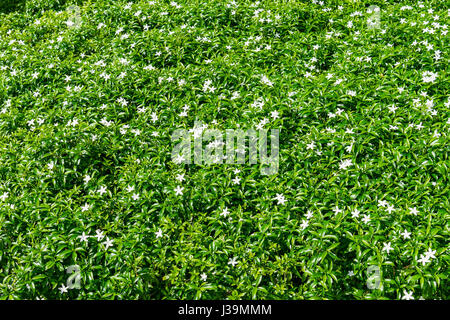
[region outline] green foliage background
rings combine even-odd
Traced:
[[[325,1],[324,5],[307,1],[180,1],[150,1],[126,1],[10,1],[0,0],[0,138],[0,195],[6,194],[0,202],[0,299],[400,299],[409,291],[417,299],[448,299],[449,171],[449,122],[448,35],[443,34],[450,9],[440,1],[409,1]],[[178,128],[192,128],[197,119],[219,130],[254,127],[264,118],[271,119],[264,128],[281,128],[279,173],[263,177],[259,165],[177,165],[171,161],[171,133]],[[65,271],[69,265],[80,265],[81,288],[60,292],[69,275]],[[367,289],[367,269],[371,264],[381,268],[381,289]],[[381,10],[381,29],[367,28],[368,6],[377,4]],[[82,25],[78,28],[65,24],[74,15],[65,8],[78,4]],[[114,243],[108,248],[94,237],[99,229]],[[428,250],[435,250],[435,258],[424,265],[417,260]],[[436,72],[435,82],[423,82],[423,71]],[[433,34],[422,32],[434,22],[441,24]],[[204,81],[211,79],[215,92],[204,92]],[[389,213],[379,202],[385,200],[396,209]],[[280,193],[288,200],[283,206],[273,199]],[[190,107],[187,118],[178,116],[185,105]],[[339,167],[345,158],[353,163],[346,170]],[[140,199],[135,200],[126,187],[133,186]],[[260,75],[266,75],[273,85],[262,84]],[[83,232],[91,236],[86,244],[79,239]],[[183,195],[175,195],[174,188],[184,186]],[[265,102],[261,109],[253,105],[259,98]],[[102,185],[108,188],[103,196],[97,192]],[[183,173],[186,180],[181,183],[175,177]],[[411,232],[410,239],[403,239],[404,230]],[[226,217],[220,214],[226,207],[231,213]],[[399,108],[393,113],[387,109],[394,104]],[[435,59],[435,50],[440,50],[442,58]],[[388,242],[394,251],[382,250]],[[410,208],[417,208],[419,215],[411,214]],[[356,208],[361,217],[351,217]],[[231,182],[238,175],[241,184]],[[270,118],[275,110],[280,118]]]

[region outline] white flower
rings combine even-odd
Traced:
[[[0,197],[2,200],[3,201],[5,201],[8,197],[9,192],[8,194],[8,192],[4,192]]]
[[[405,240],[408,239],[410,239],[410,235],[412,234],[405,229],[403,233],[401,233],[401,234]]]
[[[388,205],[387,201],[385,200],[379,200],[378,202],[378,206],[385,207]]]
[[[402,300],[414,300],[413,293],[412,291],[406,292],[408,291],[404,290]]]
[[[184,193],[182,192],[184,188],[185,187],[177,186],[174,191],[175,191],[175,194],[177,195],[181,195]]]
[[[69,288],[70,287],[66,287],[63,283],[60,288],[59,289],[59,290],[61,294],[63,293],[67,293]]]
[[[365,216],[364,214],[363,222],[367,224],[370,220],[370,216],[366,214]]]
[[[432,250],[430,247],[426,253],[425,251],[425,255],[430,258],[435,258],[436,250]]]
[[[86,175],[84,178],[84,181],[86,185],[91,179],[90,175]]]
[[[395,250],[391,247],[391,243],[389,242],[387,243],[385,243],[382,250],[387,252],[389,255],[390,251]]]
[[[220,214],[220,215],[225,217],[230,213],[227,207],[225,207],[221,213]]]
[[[273,111],[271,112],[271,116],[274,120],[278,118],[279,118],[279,112],[277,111]]]
[[[391,110],[390,111],[390,112],[395,113],[395,112],[398,108],[394,105],[393,105],[387,109]]]
[[[395,212],[395,209],[393,205],[388,205],[386,210],[386,212],[387,210],[390,215],[394,210]]]
[[[101,240],[104,238],[104,235],[102,231],[100,230],[96,230],[96,234],[95,236],[99,242]]]
[[[273,86],[273,84],[268,78],[266,75],[262,75],[261,78],[261,82],[266,85],[271,86]]]
[[[206,80],[203,86],[203,91],[206,92],[213,92],[217,89],[215,87],[211,86],[212,82],[211,80]]]
[[[309,222],[307,220],[303,220],[301,224],[300,225],[301,229],[303,230],[309,226]]]
[[[422,254],[419,260],[417,260],[420,264],[421,262],[423,266],[424,265],[427,263],[431,262],[430,259],[430,257],[425,254]]]
[[[103,244],[105,245],[105,249],[109,249],[108,248],[113,246],[113,240],[108,238],[107,236],[106,239],[106,240]]]
[[[107,188],[105,186],[101,186],[99,190],[97,190],[98,194],[99,192],[101,196],[102,195],[107,192]]]
[[[48,169],[51,170],[54,168],[54,164],[55,163],[51,162],[47,164]]]
[[[80,238],[80,241],[84,242],[88,242],[87,241],[90,236],[85,234],[85,232],[83,232],[81,236],[77,237]]]
[[[233,267],[237,264],[239,263],[236,261],[236,257],[233,257],[233,258],[229,260],[228,264],[231,264]]]
[[[280,194],[276,194],[278,195],[275,197],[275,201],[276,200],[278,201],[277,205],[278,204],[284,205],[285,204],[287,200],[285,199],[284,195]]]
[[[430,71],[425,71],[424,73],[423,71],[422,78],[423,82],[428,83],[434,83],[437,78],[438,74]]]
[[[312,142],[306,145],[307,148],[305,149],[310,150],[308,149],[313,150],[315,148],[315,144],[313,140]]]
[[[340,169],[346,169],[348,167],[353,165],[352,160],[350,159],[344,159],[346,160],[341,160],[341,162],[339,166]]]

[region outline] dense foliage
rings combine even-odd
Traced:
[[[449,173],[449,127],[448,28],[449,10],[444,1],[136,1],[2,0],[0,7],[0,299],[444,299],[448,299]],[[197,120],[219,130],[246,128],[280,129],[279,170],[275,175],[261,175],[260,165],[239,164],[190,165],[173,163],[171,133],[178,128],[193,128]],[[68,288],[68,267],[80,266],[80,288]],[[368,286],[371,265],[379,269],[381,282],[375,287]]]

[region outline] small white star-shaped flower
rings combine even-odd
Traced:
[[[82,212],[84,212],[88,210],[89,210],[90,206],[87,202],[83,207],[81,207]]]
[[[220,214],[220,215],[225,217],[230,213],[227,207],[225,207],[221,213]]]
[[[393,205],[388,205],[386,210],[386,212],[387,210],[390,215],[394,210],[395,212],[395,209]]]
[[[385,243],[382,250],[385,251],[386,251],[389,255],[390,251],[395,250],[392,247],[390,242],[386,243]]]
[[[312,142],[306,145],[307,148],[305,149],[310,150],[308,149],[313,150],[315,148],[315,144],[313,140]]]
[[[97,190],[98,194],[99,192],[101,196],[102,195],[107,192],[107,188],[105,186],[101,186],[99,190]]]
[[[104,235],[102,231],[100,230],[96,230],[96,234],[95,236],[99,242],[101,240],[104,238]]]
[[[278,118],[279,118],[279,112],[277,111],[273,111],[271,112],[271,116],[274,120]]]
[[[8,197],[9,192],[8,194],[8,192],[4,192],[0,197],[2,200],[3,201],[5,201]]]
[[[334,211],[335,215],[340,214],[338,213],[342,213],[342,211],[337,205],[336,207],[332,209]]]
[[[437,250],[432,250],[430,247],[426,253],[425,251],[425,255],[430,258],[437,258],[435,257],[436,251]]]
[[[236,264],[237,266],[238,262],[236,261],[236,257],[233,257],[233,258],[229,260],[228,264],[231,264],[234,268]]]
[[[285,199],[284,195],[280,194],[276,194],[278,195],[274,198],[278,201],[277,205],[278,204],[284,205],[285,204],[287,200]]]
[[[367,224],[370,220],[370,216],[366,214],[365,216],[364,214],[363,222]]]
[[[423,266],[424,265],[427,263],[431,262],[430,259],[430,257],[425,254],[423,254],[419,260],[417,260],[420,264],[421,262]]]
[[[385,207],[388,205],[387,201],[385,200],[379,200],[378,202],[378,206]]]
[[[412,291],[407,292],[406,289],[403,293],[402,301],[403,300],[414,300],[413,293]]]
[[[174,191],[175,191],[175,194],[177,195],[181,195],[183,194],[182,190],[183,192],[184,188],[185,187],[177,186]]]
[[[410,235],[412,234],[405,229],[403,233],[400,234],[403,236],[403,239],[410,239]]]
[[[359,215],[360,211],[356,208],[350,213],[352,214],[352,218],[356,218],[360,216]]]
[[[59,289],[59,290],[61,294],[69,292],[68,291],[69,287],[68,287],[63,284],[62,284],[60,288]]]
[[[305,229],[309,226],[309,222],[307,220],[303,220],[301,224],[300,225],[301,229],[303,230]]]
[[[91,236],[85,234],[85,233],[84,231],[80,237],[79,235],[80,241],[85,242],[87,242],[89,237]]]
[[[109,249],[108,248],[113,246],[113,239],[108,239],[110,238],[106,237],[106,240],[103,244],[105,245],[105,249]]]

